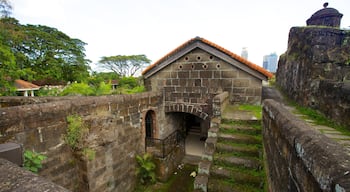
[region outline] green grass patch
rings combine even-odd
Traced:
[[[262,144],[251,144],[239,143],[235,143],[227,141],[220,141],[220,143],[226,144],[230,145],[234,147],[242,147],[247,148],[251,150],[261,150],[262,148]]]
[[[145,185],[137,184],[136,188],[135,188],[134,192],[156,192],[154,191],[161,192],[192,192],[194,189],[194,178],[189,175],[194,171],[197,171],[197,166],[186,164],[185,164],[182,169],[177,169],[176,171],[176,175],[175,173],[169,178],[167,182],[156,182],[155,184],[149,185]]]
[[[224,186],[230,186],[231,189],[233,189],[233,191],[252,192],[261,192],[261,189],[255,187],[248,184],[242,185],[244,184],[238,184],[231,180],[216,180],[217,185],[216,189],[220,191],[225,189],[221,188]]]
[[[244,105],[239,105],[238,109],[244,111],[248,111],[252,112],[257,119],[261,119],[262,117],[262,106],[260,105],[254,105],[242,104]]]
[[[235,126],[239,126],[248,127],[259,129],[263,128],[262,127],[262,124],[261,120],[253,120],[249,121],[245,120],[223,120],[223,124]]]
[[[314,124],[319,125],[321,125],[331,127],[342,133],[342,134],[350,136],[350,131],[346,126],[338,124],[332,120],[328,118],[323,114],[313,109],[307,107],[303,107],[298,105],[294,103],[290,104],[295,107],[297,111],[295,111],[295,113],[304,115],[303,119],[307,119],[312,120]]]

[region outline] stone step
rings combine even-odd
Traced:
[[[239,134],[234,134],[218,133],[218,142],[223,141],[235,143],[253,144],[260,144],[262,143],[261,139],[258,139],[254,137],[249,135]]]
[[[222,143],[217,143],[216,147],[216,151],[218,152],[231,153],[239,153],[245,156],[255,157],[259,158],[260,156],[260,151],[262,150],[254,146],[245,145],[239,146],[241,145],[233,145]]]
[[[228,166],[235,167],[242,167],[255,170],[261,170],[261,165],[259,161],[255,159],[246,157],[242,157],[226,156],[220,154],[216,154],[213,158],[214,162],[216,165],[221,163]]]
[[[222,124],[240,124],[249,125],[256,124],[261,122],[261,120],[240,120],[232,119],[222,118],[221,123]]]
[[[220,126],[220,131],[224,133],[234,132],[247,134],[252,135],[262,134],[261,133],[261,128],[255,128],[248,126],[240,125],[236,125],[224,124]]]
[[[261,189],[246,185],[234,184],[224,180],[209,178],[208,185],[208,192],[249,192],[264,191]]]
[[[263,186],[263,182],[262,177],[257,176],[247,173],[241,171],[237,171],[231,170],[230,169],[219,166],[212,166],[210,170],[210,178],[222,179],[227,180],[231,180],[235,183],[242,184],[247,184],[252,186],[259,187]]]

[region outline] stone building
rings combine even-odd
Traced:
[[[144,78],[144,83],[147,90],[163,93],[164,104],[166,113],[175,112],[183,112],[179,120],[185,119],[185,125],[186,122],[191,124],[186,126],[190,129],[198,128],[202,137],[206,137],[207,132],[212,114],[212,105],[214,96],[227,91],[229,98],[229,102],[233,104],[243,103],[260,104],[261,100],[262,86],[262,82],[266,80],[273,75],[261,67],[218,45],[203,38],[196,37],[184,43],[144,70],[142,74]]]

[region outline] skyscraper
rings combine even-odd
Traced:
[[[269,71],[272,72],[276,72],[277,67],[277,63],[278,57],[276,53],[272,53],[268,55],[265,55],[263,58],[263,68],[264,68]]]
[[[242,57],[247,60],[248,58],[248,52],[247,47],[243,47],[242,49],[241,56]]]

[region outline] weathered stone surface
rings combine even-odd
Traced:
[[[299,191],[350,191],[349,185],[350,179],[348,174],[350,165],[350,157],[346,150],[339,144],[319,132],[315,130],[300,119],[291,114],[283,105],[272,100],[265,100],[263,110],[263,138],[268,174],[269,188],[273,191]]]
[[[12,163],[6,160],[0,158],[0,191],[12,191],[41,192],[45,192],[49,191],[56,192],[68,192],[70,191],[46,179],[28,171],[23,169]]]
[[[349,63],[350,53],[350,32],[347,30],[342,30],[334,28],[310,26],[308,27],[292,27],[289,34],[288,49],[280,58],[276,75],[276,82],[282,89],[284,93],[301,105],[310,107],[319,110],[329,117],[336,121],[350,126],[350,99],[349,95],[350,91],[350,67]]]
[[[60,101],[56,99],[44,99],[41,103],[38,97],[33,104],[0,108],[0,143],[10,141],[23,144],[24,149],[34,150],[38,152],[43,153],[48,157],[43,163],[43,168],[38,174],[73,191],[132,191],[136,181],[136,163],[135,156],[144,152],[145,146],[144,147],[145,130],[142,123],[148,110],[152,110],[162,115],[161,106],[161,93],[144,93],[133,95],[106,96],[98,97],[65,97]],[[67,127],[67,115],[77,114],[81,116],[88,130],[88,134],[84,137],[81,148],[73,150],[65,143],[64,138]],[[160,137],[165,136],[169,133],[165,131],[161,133],[155,133]],[[164,121],[159,121],[157,126],[163,127]],[[85,149],[89,149],[91,154],[84,155]],[[8,102],[13,102],[11,98]]]

